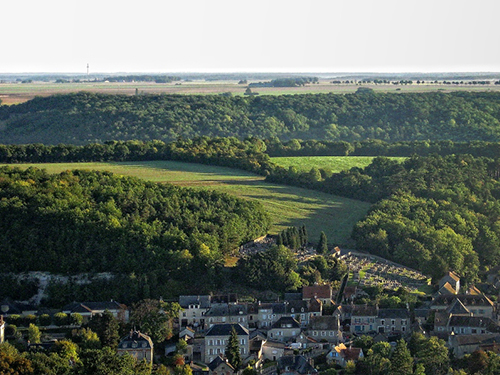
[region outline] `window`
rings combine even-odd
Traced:
[[[401,323],[402,325],[406,325],[407,323],[406,319],[402,319]]]
[[[209,349],[209,355],[213,355],[214,353],[213,354],[213,349]]]
[[[213,340],[209,340],[209,344],[207,345],[212,346],[213,346]]]
[[[395,319],[392,319],[391,321],[391,325],[395,325]]]
[[[291,313],[294,313],[294,308],[291,308]]]
[[[381,320],[381,325],[385,325],[385,320]]]

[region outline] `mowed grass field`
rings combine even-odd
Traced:
[[[197,164],[168,161],[150,161],[147,162],[75,163],[23,164],[13,165],[22,168],[32,166],[45,169],[50,173],[59,173],[66,170],[77,169],[106,170],[118,175],[125,175],[138,177],[146,180],[161,183],[169,183],[197,189],[212,189],[247,199],[260,201],[271,216],[273,224],[270,233],[275,234],[286,227],[306,225],[311,242],[318,242],[321,231],[326,233],[329,244],[352,246],[350,238],[351,231],[355,223],[363,218],[370,206],[368,203],[322,193],[315,191],[265,182],[263,177],[235,169]]]
[[[285,168],[289,168],[291,166],[295,166],[299,171],[308,172],[314,167],[332,171],[334,173],[338,173],[342,171],[348,170],[354,167],[358,167],[363,168],[369,165],[375,157],[369,156],[312,156],[308,157],[275,157],[271,158],[273,162]],[[405,160],[405,157],[391,157],[389,158],[401,162]]]

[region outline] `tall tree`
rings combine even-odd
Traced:
[[[413,374],[413,358],[411,355],[406,343],[402,338],[397,343],[396,347],[392,355],[391,360],[391,375],[409,375]]]
[[[237,370],[240,368],[242,361],[240,353],[239,343],[237,333],[233,326],[225,351],[225,354],[227,358],[229,363]]]
[[[28,329],[28,338],[31,344],[39,344],[41,341],[41,333],[39,329],[35,324],[31,323],[30,322]]]
[[[319,243],[318,244],[316,249],[318,254],[326,254],[328,251],[328,247],[326,234],[322,231],[320,235]]]
[[[119,334],[119,323],[117,319],[112,315],[112,313],[107,310],[104,313],[93,317],[88,324],[90,329],[96,333],[97,333],[103,347],[108,346],[112,348],[116,348],[118,344],[120,339]]]
[[[161,300],[145,299],[136,304],[133,305],[133,310],[131,318],[132,322],[138,326],[142,331],[150,336],[154,342],[159,343],[169,339],[172,335],[173,321],[178,315],[180,308],[179,303],[167,303]]]

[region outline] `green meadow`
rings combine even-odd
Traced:
[[[299,157],[275,157],[271,158],[274,163],[283,167],[288,168],[291,166],[295,166],[300,171],[309,171],[314,167],[332,171],[334,173],[336,173],[356,167],[363,168],[369,165],[375,157],[373,156],[301,156]],[[396,160],[401,162],[407,158],[401,157],[390,157],[390,159]]]
[[[317,242],[321,231],[325,232],[328,238],[329,244],[352,246],[350,235],[354,224],[362,218],[370,207],[369,203],[340,197],[305,189],[265,182],[263,177],[235,169],[197,164],[168,161],[148,161],[144,162],[71,163],[25,164],[16,164],[17,167],[24,168],[31,166],[45,169],[50,173],[58,173],[66,170],[79,169],[106,170],[118,175],[134,176],[143,179],[160,183],[170,183],[198,189],[212,189],[247,199],[259,200],[271,216],[273,224],[270,233],[275,233],[287,227],[306,225],[311,242]]]

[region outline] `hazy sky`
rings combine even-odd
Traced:
[[[500,31],[498,24],[499,0],[303,0],[135,0],[13,0],[3,2],[0,8],[0,72],[85,72],[89,62],[91,72],[229,72],[250,71],[273,72],[397,72],[500,71]]]

